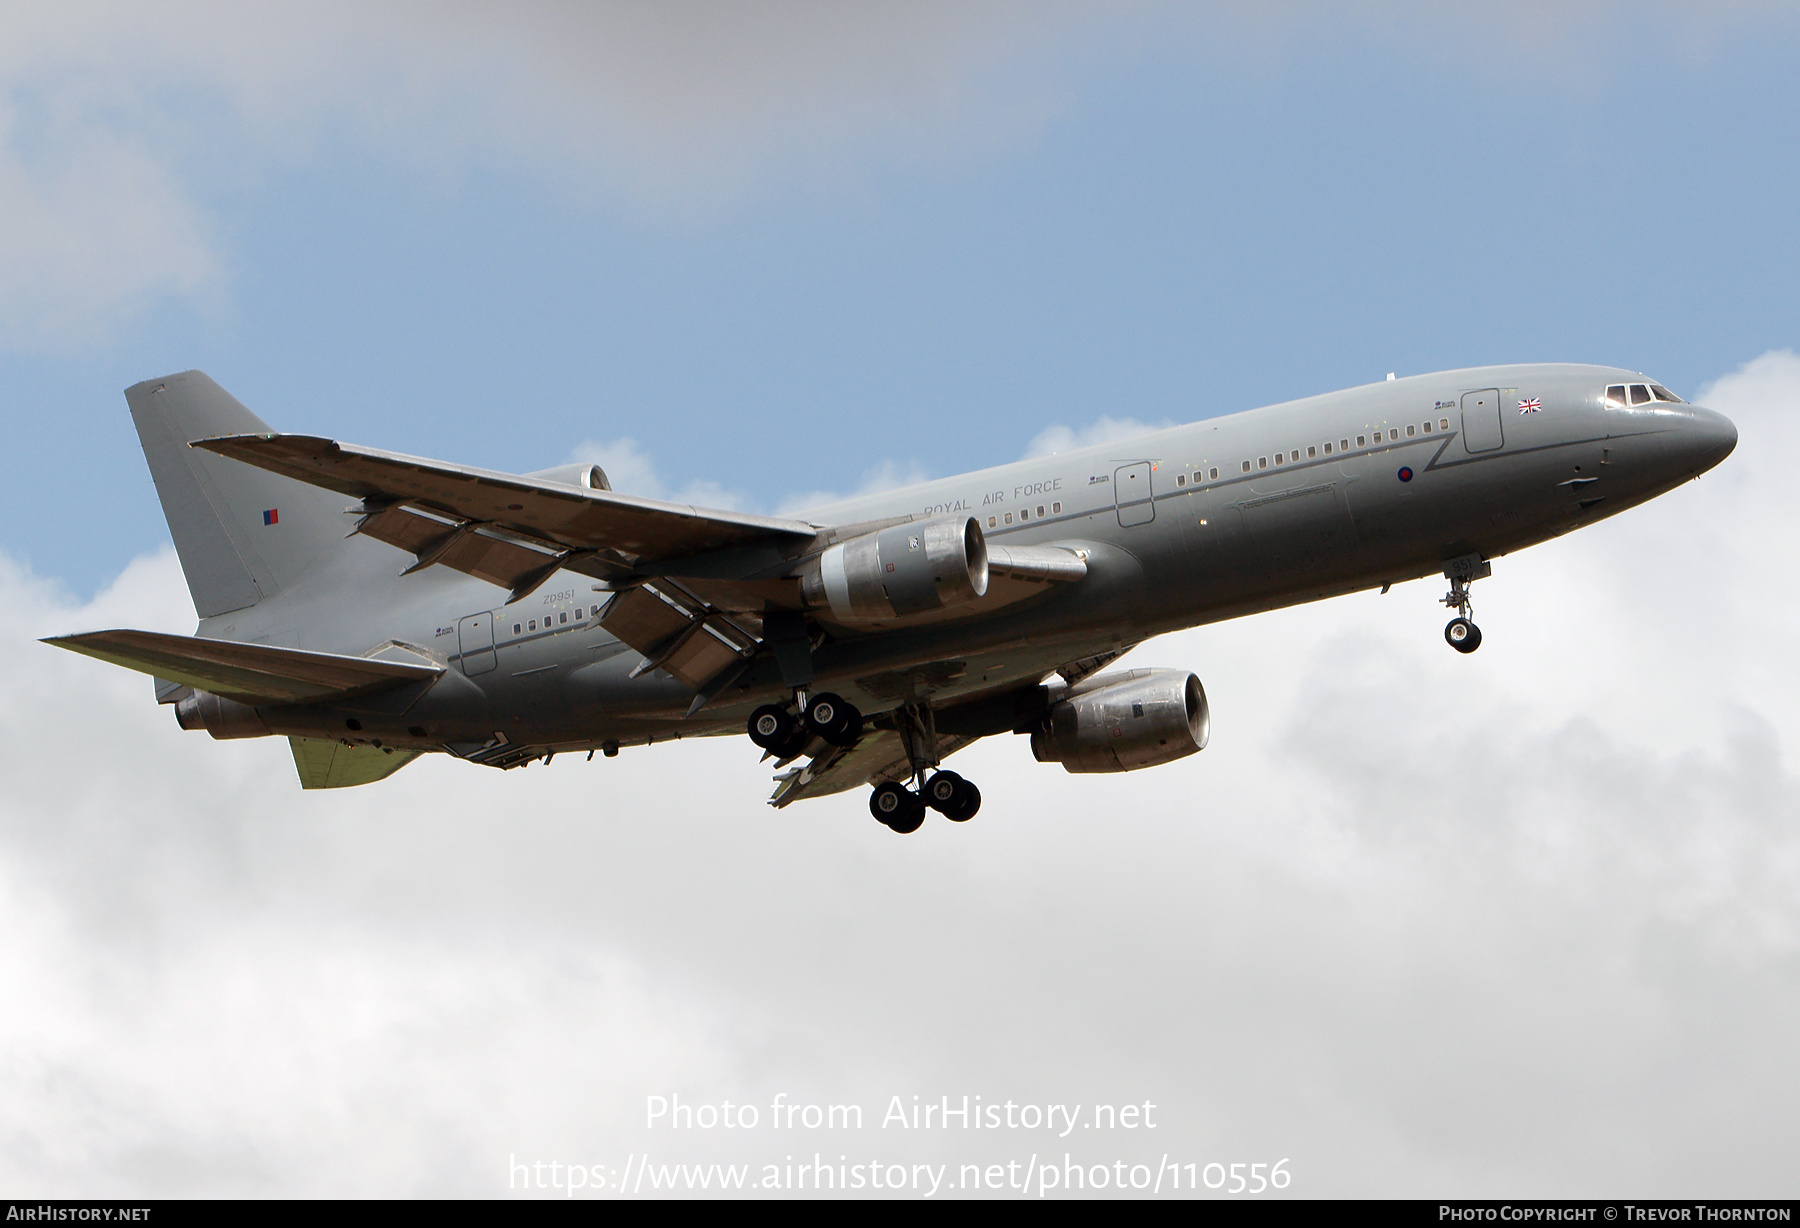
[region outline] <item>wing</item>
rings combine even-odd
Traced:
[[[329,654],[283,647],[120,629],[49,638],[43,642],[156,677],[248,704],[301,703],[339,699],[436,678],[445,671],[435,665]]]
[[[881,781],[903,779],[911,775],[910,762],[899,734],[891,730],[875,730],[866,735],[848,750],[832,750],[813,759],[807,764],[792,768],[779,777],[769,803],[779,809],[799,800],[818,797]],[[940,735],[937,740],[937,757],[940,762],[977,739],[970,735]]]
[[[516,600],[563,567],[606,580],[653,573],[728,551],[732,570],[739,575],[782,566],[814,542],[819,530],[800,521],[715,510],[449,464],[307,436],[274,434],[227,436],[196,441],[193,446],[362,500],[363,516],[354,530],[416,554],[415,567],[442,564],[511,589]]]

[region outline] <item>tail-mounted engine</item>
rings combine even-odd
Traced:
[[[802,576],[802,593],[808,607],[828,607],[832,619],[844,623],[880,622],[922,614],[971,602],[985,595],[988,587],[988,550],[978,521],[970,517],[942,517],[895,526],[848,540],[826,549]]]
[[[1206,746],[1210,733],[1210,714],[1204,690],[1195,674],[1173,669],[1140,669],[1096,677],[1078,684],[1052,703],[1040,727],[1031,734],[1031,750],[1039,762],[1060,762],[1070,773],[1119,772],[1159,765],[1198,752]]]
[[[177,702],[175,711],[178,724],[183,730],[194,731],[203,729],[219,740],[268,736],[272,733],[255,707],[203,691],[196,691]]]

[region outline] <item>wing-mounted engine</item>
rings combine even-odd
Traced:
[[[895,525],[832,545],[808,563],[801,575],[802,596],[808,608],[827,610],[834,621],[847,624],[882,622],[929,613],[979,600],[988,590],[988,552],[979,522],[971,517],[943,517]]]
[[[1118,772],[1159,765],[1197,752],[1206,746],[1210,733],[1210,714],[1204,690],[1195,674],[1175,669],[1138,669],[1095,677],[1070,688],[1052,704],[1041,725],[1031,734],[1031,748],[1038,762],[1059,762],[1071,773]]]

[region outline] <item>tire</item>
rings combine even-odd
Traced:
[[[965,780],[960,782],[957,800],[951,809],[944,811],[946,817],[954,822],[966,822],[978,812],[981,804],[981,796],[978,788],[972,783]]]
[[[872,815],[880,822],[898,832],[905,833],[916,831],[923,821],[925,807],[918,797],[896,782],[889,781],[877,786],[871,794],[869,804]]]
[[[927,780],[921,796],[927,805],[949,816],[963,795],[962,791],[966,783],[958,774],[950,771],[938,771]]]
[[[1451,620],[1446,626],[1444,634],[1446,641],[1451,647],[1464,654],[1474,652],[1481,644],[1481,633],[1478,627],[1466,618],[1459,617]]]
[[[800,725],[794,714],[784,706],[773,704],[766,704],[757,708],[749,718],[747,729],[750,740],[762,750],[775,751],[789,743]]]
[[[898,834],[910,834],[917,831],[923,824],[927,807],[915,797],[904,816],[887,825]]]
[[[788,740],[776,747],[772,748],[772,752],[779,760],[786,760],[800,756],[813,741],[813,734],[803,723],[796,720]]]
[[[847,747],[854,744],[861,735],[862,719],[860,712],[851,704],[831,692],[810,697],[803,722],[811,732],[834,746]]]

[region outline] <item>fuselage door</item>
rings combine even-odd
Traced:
[[[462,618],[458,627],[461,668],[466,675],[478,675],[495,669],[497,664],[493,618],[490,611]]]
[[[1113,480],[1118,518],[1121,525],[1126,527],[1148,523],[1155,518],[1152,484],[1152,466],[1148,461],[1116,468]]]
[[[1499,449],[1504,443],[1500,404],[1500,396],[1497,388],[1463,394],[1461,401],[1461,415],[1465,448],[1470,454]]]

